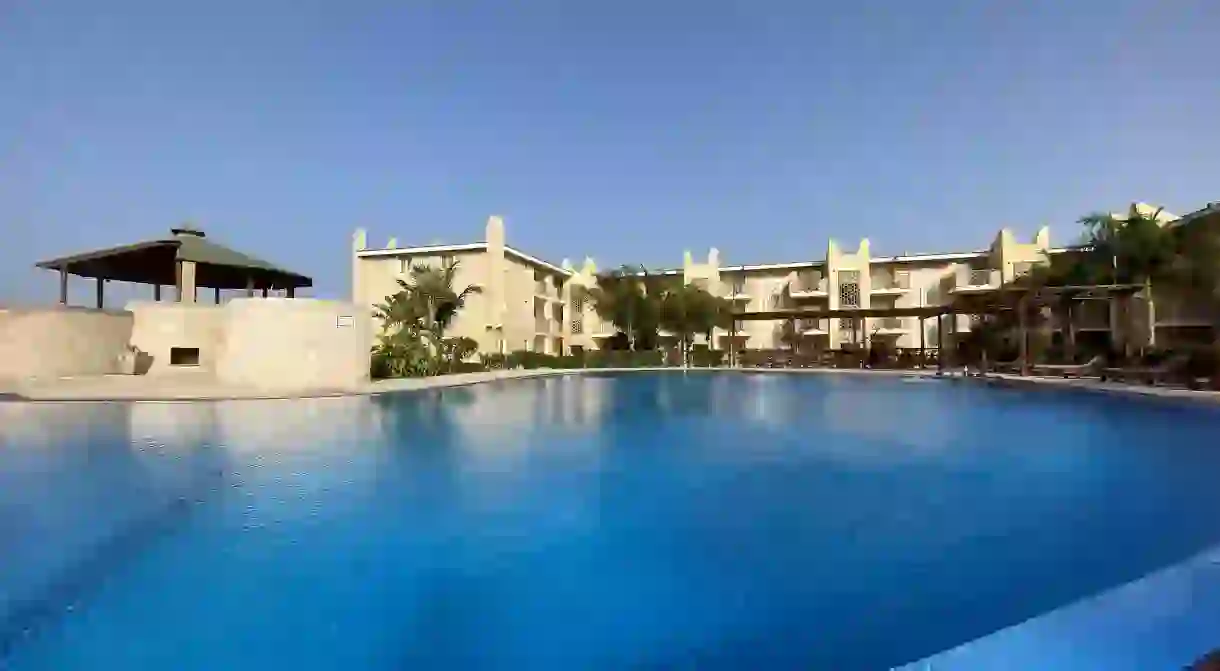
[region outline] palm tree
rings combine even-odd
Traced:
[[[375,312],[382,322],[382,333],[374,350],[374,357],[382,362],[382,367],[395,375],[409,374],[423,369],[427,373],[438,372],[447,353],[464,352],[469,349],[467,345],[446,347],[444,333],[470,296],[481,292],[481,288],[471,284],[457,291],[454,286],[459,265],[455,259],[436,269],[428,265],[412,266],[408,280],[396,280],[399,290],[375,307]]]
[[[459,261],[453,260],[438,268],[433,268],[427,265],[416,266],[411,269],[411,284],[398,279],[400,289],[408,292],[424,316],[423,326],[433,335],[436,342],[440,342],[444,333],[470,296],[481,293],[483,289],[476,285],[468,285],[460,290],[455,289],[454,285],[459,265]]]
[[[1133,204],[1126,217],[1094,213],[1081,218],[1080,223],[1085,227],[1085,248],[1083,273],[1092,283],[1139,284],[1165,277],[1173,263],[1176,252],[1172,232],[1165,228],[1160,220],[1160,208],[1150,214]]]

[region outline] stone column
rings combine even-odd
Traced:
[[[196,303],[196,266],[194,262],[190,261],[178,261],[177,282],[178,302],[183,303]]]

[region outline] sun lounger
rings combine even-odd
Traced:
[[[986,367],[989,370],[993,372],[1018,373],[1020,372],[1022,365],[1022,360],[1019,358],[1014,360],[1005,362],[998,362],[988,363]]]
[[[1132,380],[1155,385],[1165,382],[1170,378],[1179,375],[1185,362],[1184,357],[1172,357],[1152,366],[1114,367],[1102,368],[1101,375],[1103,380],[1127,381]]]
[[[1075,377],[1081,377],[1098,373],[1101,369],[1104,362],[1102,356],[1098,355],[1083,364],[1043,364],[1031,366],[1030,370],[1036,375],[1049,376],[1061,376],[1066,378]]]

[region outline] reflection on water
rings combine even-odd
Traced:
[[[1112,400],[984,389],[968,385],[836,377],[678,373],[543,378],[374,397],[200,403],[0,404],[0,667],[11,654],[14,668],[88,669],[103,659],[114,668],[442,668],[512,660],[517,668],[668,667],[691,661],[759,668],[756,650],[781,650],[794,667],[849,668],[833,651],[874,651],[857,669],[904,661],[1024,617],[1198,549],[1216,530],[1211,520],[1172,513],[1218,502],[1208,467],[1218,458],[1203,449],[1211,425],[1198,412],[1123,406]],[[1142,448],[1164,439],[1165,426],[1177,437],[1162,451]],[[915,623],[894,634],[890,621]]]

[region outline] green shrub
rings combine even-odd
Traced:
[[[701,347],[691,351],[691,365],[695,367],[715,367],[721,365],[726,353],[720,350],[713,350]]]

